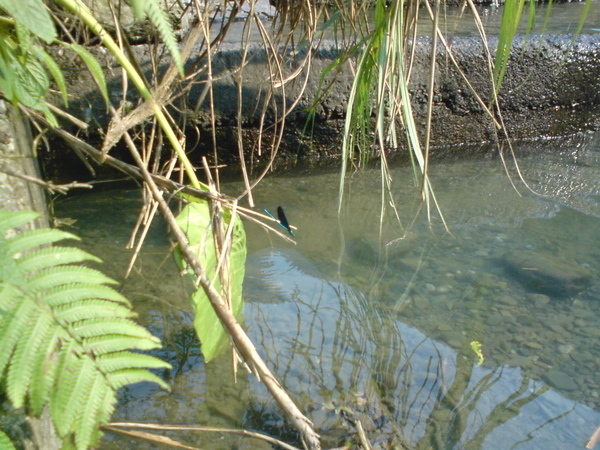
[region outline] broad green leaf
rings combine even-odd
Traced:
[[[89,70],[96,80],[99,86],[106,105],[110,105],[109,104],[108,92],[106,82],[102,68],[98,61],[88,50],[81,46],[77,44],[72,43],[70,44],[64,44],[66,45],[77,53],[80,58],[84,61]]]
[[[16,450],[16,449],[10,439],[4,432],[0,430],[0,448],[1,448],[5,450]]]
[[[217,260],[210,221],[209,205],[205,202],[195,202],[187,205],[182,211],[177,218],[178,223],[186,234],[200,264],[218,292],[225,298],[220,278],[215,275]],[[200,285],[190,298],[195,309],[194,325],[201,343],[202,351],[207,363],[227,349],[226,345],[229,339],[218,318],[203,288]],[[238,317],[243,310],[242,285],[245,271],[246,249],[246,237],[242,222],[238,215],[235,220],[232,236],[233,240],[229,262],[230,272],[232,308],[234,316]],[[231,215],[225,211],[224,216],[226,223],[231,219]]]
[[[91,449],[101,436],[99,425],[107,422],[114,408],[116,389],[129,383],[141,381],[155,382],[168,390],[168,385],[146,369],[155,368],[169,369],[170,365],[151,356],[128,351],[132,349],[154,349],[160,347],[160,340],[128,318],[135,316],[122,295],[105,285],[115,283],[100,272],[78,264],[86,260],[99,260],[79,249],[46,245],[73,235],[50,229],[41,229],[9,235],[8,231],[36,217],[37,213],[0,211],[0,393],[9,399],[15,408],[25,407],[37,415],[48,405],[58,434],[68,448]],[[116,373],[111,387],[108,383],[106,369]],[[9,448],[9,443],[0,435],[0,449]]]
[[[513,40],[516,34],[523,10],[525,0],[505,0],[504,9],[500,29],[494,67],[494,79],[496,83],[496,90],[498,93],[507,67]]]
[[[48,43],[50,43],[57,37],[54,25],[43,1],[39,0],[0,0],[0,6],[12,16],[16,22],[22,25],[32,33],[39,37]]]
[[[150,20],[159,32],[164,43],[169,50],[175,64],[179,71],[180,75],[184,76],[184,69],[182,60],[174,33],[172,25],[167,14],[162,7],[160,2],[157,0],[145,0],[143,3],[144,9]]]
[[[14,103],[14,90],[13,85],[14,85],[16,76],[9,63],[3,57],[2,53],[0,53],[0,90],[7,99]]]
[[[64,104],[68,107],[68,96],[66,84],[62,71],[58,65],[55,61],[49,54],[39,47],[36,46],[32,49],[34,54],[40,61],[44,63],[50,72],[56,83],[60,92],[61,92]]]
[[[40,104],[45,103],[45,97],[49,90],[50,84],[47,74],[42,65],[38,60],[33,58],[28,55],[25,59],[24,64],[20,64],[16,57],[13,62],[18,65],[16,68],[17,78],[15,86],[16,101],[17,100],[25,105],[33,108],[40,109]]]

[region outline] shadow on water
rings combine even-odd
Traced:
[[[599,338],[600,324],[600,147],[598,137],[523,145],[519,150],[522,171],[537,195],[520,186],[520,196],[512,187],[499,160],[488,156],[435,163],[430,174],[452,234],[445,234],[436,217],[431,227],[423,217],[408,230],[389,218],[380,219],[381,200],[379,171],[372,170],[350,176],[342,221],[337,218],[337,174],[268,178],[254,191],[258,207],[273,209],[283,204],[291,223],[297,226],[297,247],[290,246],[248,224],[249,253],[244,290],[246,327],[263,357],[318,429],[326,448],[356,442],[355,429],[359,421],[370,440],[381,448],[536,448],[559,449],[581,448],[600,422]],[[133,301],[143,323],[162,338],[166,347],[156,354],[170,361],[175,369],[162,375],[173,385],[172,393],[164,393],[146,384],[125,389],[113,420],[242,427],[260,430],[294,443],[295,435],[262,385],[241,372],[235,384],[226,357],[205,367],[193,332],[187,289],[169,258],[164,225],[157,224],[131,278],[123,282],[122,291]],[[78,219],[75,225],[87,249],[109,262],[102,267],[120,279],[131,252],[122,250],[139,205],[134,195],[104,193],[66,201],[57,207],[58,214]],[[394,196],[406,225],[419,206],[410,169],[396,167],[393,171]],[[186,442],[208,448],[266,448],[266,444],[241,438],[202,435],[186,437]],[[110,434],[101,448],[159,448]],[[112,218],[121,207],[123,220],[102,220],[97,211],[110,201]],[[485,360],[480,366],[470,344],[479,341]],[[551,282],[555,290],[540,289]],[[233,194],[238,185],[227,186]]]

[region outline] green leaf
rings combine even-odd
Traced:
[[[172,367],[169,363],[152,356],[139,353],[135,353],[130,351],[123,351],[100,355],[97,359],[98,363],[102,370],[108,372],[114,372],[130,368],[141,368],[164,369],[171,369]]]
[[[92,284],[93,283],[69,283],[71,284],[62,285],[47,292],[44,300],[47,305],[53,307],[58,307],[66,304],[88,299],[101,299],[106,300],[130,307],[130,303],[125,297],[115,290],[108,286]]]
[[[11,66],[5,59],[1,51],[0,53],[0,90],[4,95],[7,99],[14,103],[14,90],[13,86],[16,80],[16,76]]]
[[[146,0],[131,0],[131,5],[134,11],[135,19],[139,20],[144,18]]]
[[[176,66],[183,77],[184,71],[183,63],[171,23],[168,16],[162,7],[158,0],[147,0],[144,2],[145,10],[150,20],[159,32],[165,45],[169,50]]]
[[[161,347],[159,339],[153,340],[135,338],[118,334],[113,335],[104,335],[85,339],[83,345],[88,351],[95,355],[99,355],[122,350],[126,348],[140,350],[153,350]]]
[[[49,289],[71,283],[83,283],[88,282],[100,284],[117,283],[105,275],[100,271],[83,266],[57,266],[35,273],[29,277],[30,288],[33,292]]]
[[[0,0],[0,6],[12,16],[16,22],[22,25],[32,33],[45,41],[49,44],[57,37],[54,25],[43,1],[41,0]]]
[[[14,407],[26,407],[35,414],[40,414],[48,404],[54,425],[66,448],[86,449],[95,446],[101,437],[99,424],[107,423],[114,409],[116,389],[129,383],[141,381],[156,382],[162,387],[169,387],[148,369],[169,368],[170,365],[152,356],[136,353],[129,350],[160,348],[160,340],[128,318],[135,315],[126,299],[120,294],[106,285],[115,282],[98,271],[74,263],[98,259],[81,250],[67,247],[49,247],[48,244],[72,235],[54,230],[35,230],[7,238],[12,227],[23,225],[29,219],[33,219],[36,214],[0,211],[0,335],[0,394],[8,398]]]
[[[0,448],[4,449],[5,450],[16,450],[16,449],[9,437],[2,431],[0,429]]]
[[[496,90],[498,93],[507,67],[513,40],[518,28],[524,6],[525,0],[506,0],[504,4],[503,13],[498,41],[498,45],[496,53],[494,69],[494,80],[496,84]]]
[[[177,217],[177,221],[188,238],[190,245],[209,279],[213,281],[215,289],[223,296],[221,280],[215,274],[217,259],[210,222],[210,213],[208,204],[203,201],[188,204]],[[201,342],[202,353],[208,362],[226,350],[229,339],[203,288],[201,286],[192,294],[191,300],[195,310],[194,326]],[[233,241],[229,258],[232,307],[234,316],[238,317],[243,310],[242,285],[245,271],[246,249],[246,235],[241,221],[237,215],[232,235]],[[230,213],[224,213],[225,222],[230,221]]]
[[[109,105],[108,91],[104,74],[101,66],[97,59],[86,49],[78,44],[71,43],[66,45],[73,50],[74,50],[83,61],[92,75],[96,80],[100,89],[106,105]]]
[[[145,370],[137,369],[128,369],[126,370],[120,371],[109,374],[108,378],[111,386],[116,390],[124,386],[135,383],[152,381],[158,384],[163,388],[168,390],[168,385],[161,379],[155,375]]]
[[[22,252],[27,249],[52,243],[65,239],[78,239],[77,237],[69,233],[56,229],[36,229],[28,231],[8,240],[8,243],[10,247],[10,251],[14,253],[14,254]]]
[[[71,247],[61,247],[55,246],[41,249],[37,251],[33,254],[29,254],[19,259],[19,265],[21,269],[28,272],[32,272],[58,265],[75,263],[90,260],[100,262],[101,260],[80,249]]]
[[[17,80],[14,86],[16,99],[25,105],[33,108],[40,109],[39,105],[44,103],[45,99],[50,87],[50,83],[47,74],[42,65],[38,60],[27,55],[23,64],[19,64],[15,57]]]
[[[60,92],[61,92],[64,104],[68,107],[68,97],[67,88],[64,76],[59,66],[53,58],[39,46],[35,46],[32,50],[37,59],[45,64],[45,65],[50,72],[57,85]]]

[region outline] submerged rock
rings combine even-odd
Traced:
[[[555,296],[573,295],[591,285],[592,273],[588,268],[571,261],[550,255],[528,251],[515,250],[505,254],[504,261],[507,270],[527,287],[535,291]]]

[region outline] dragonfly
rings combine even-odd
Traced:
[[[280,206],[277,207],[277,212],[278,218],[276,218],[266,209],[264,209],[264,212],[270,216],[272,218],[278,222],[281,227],[288,231],[291,235],[295,237],[295,233],[293,229],[291,227],[285,215],[283,208]]]

